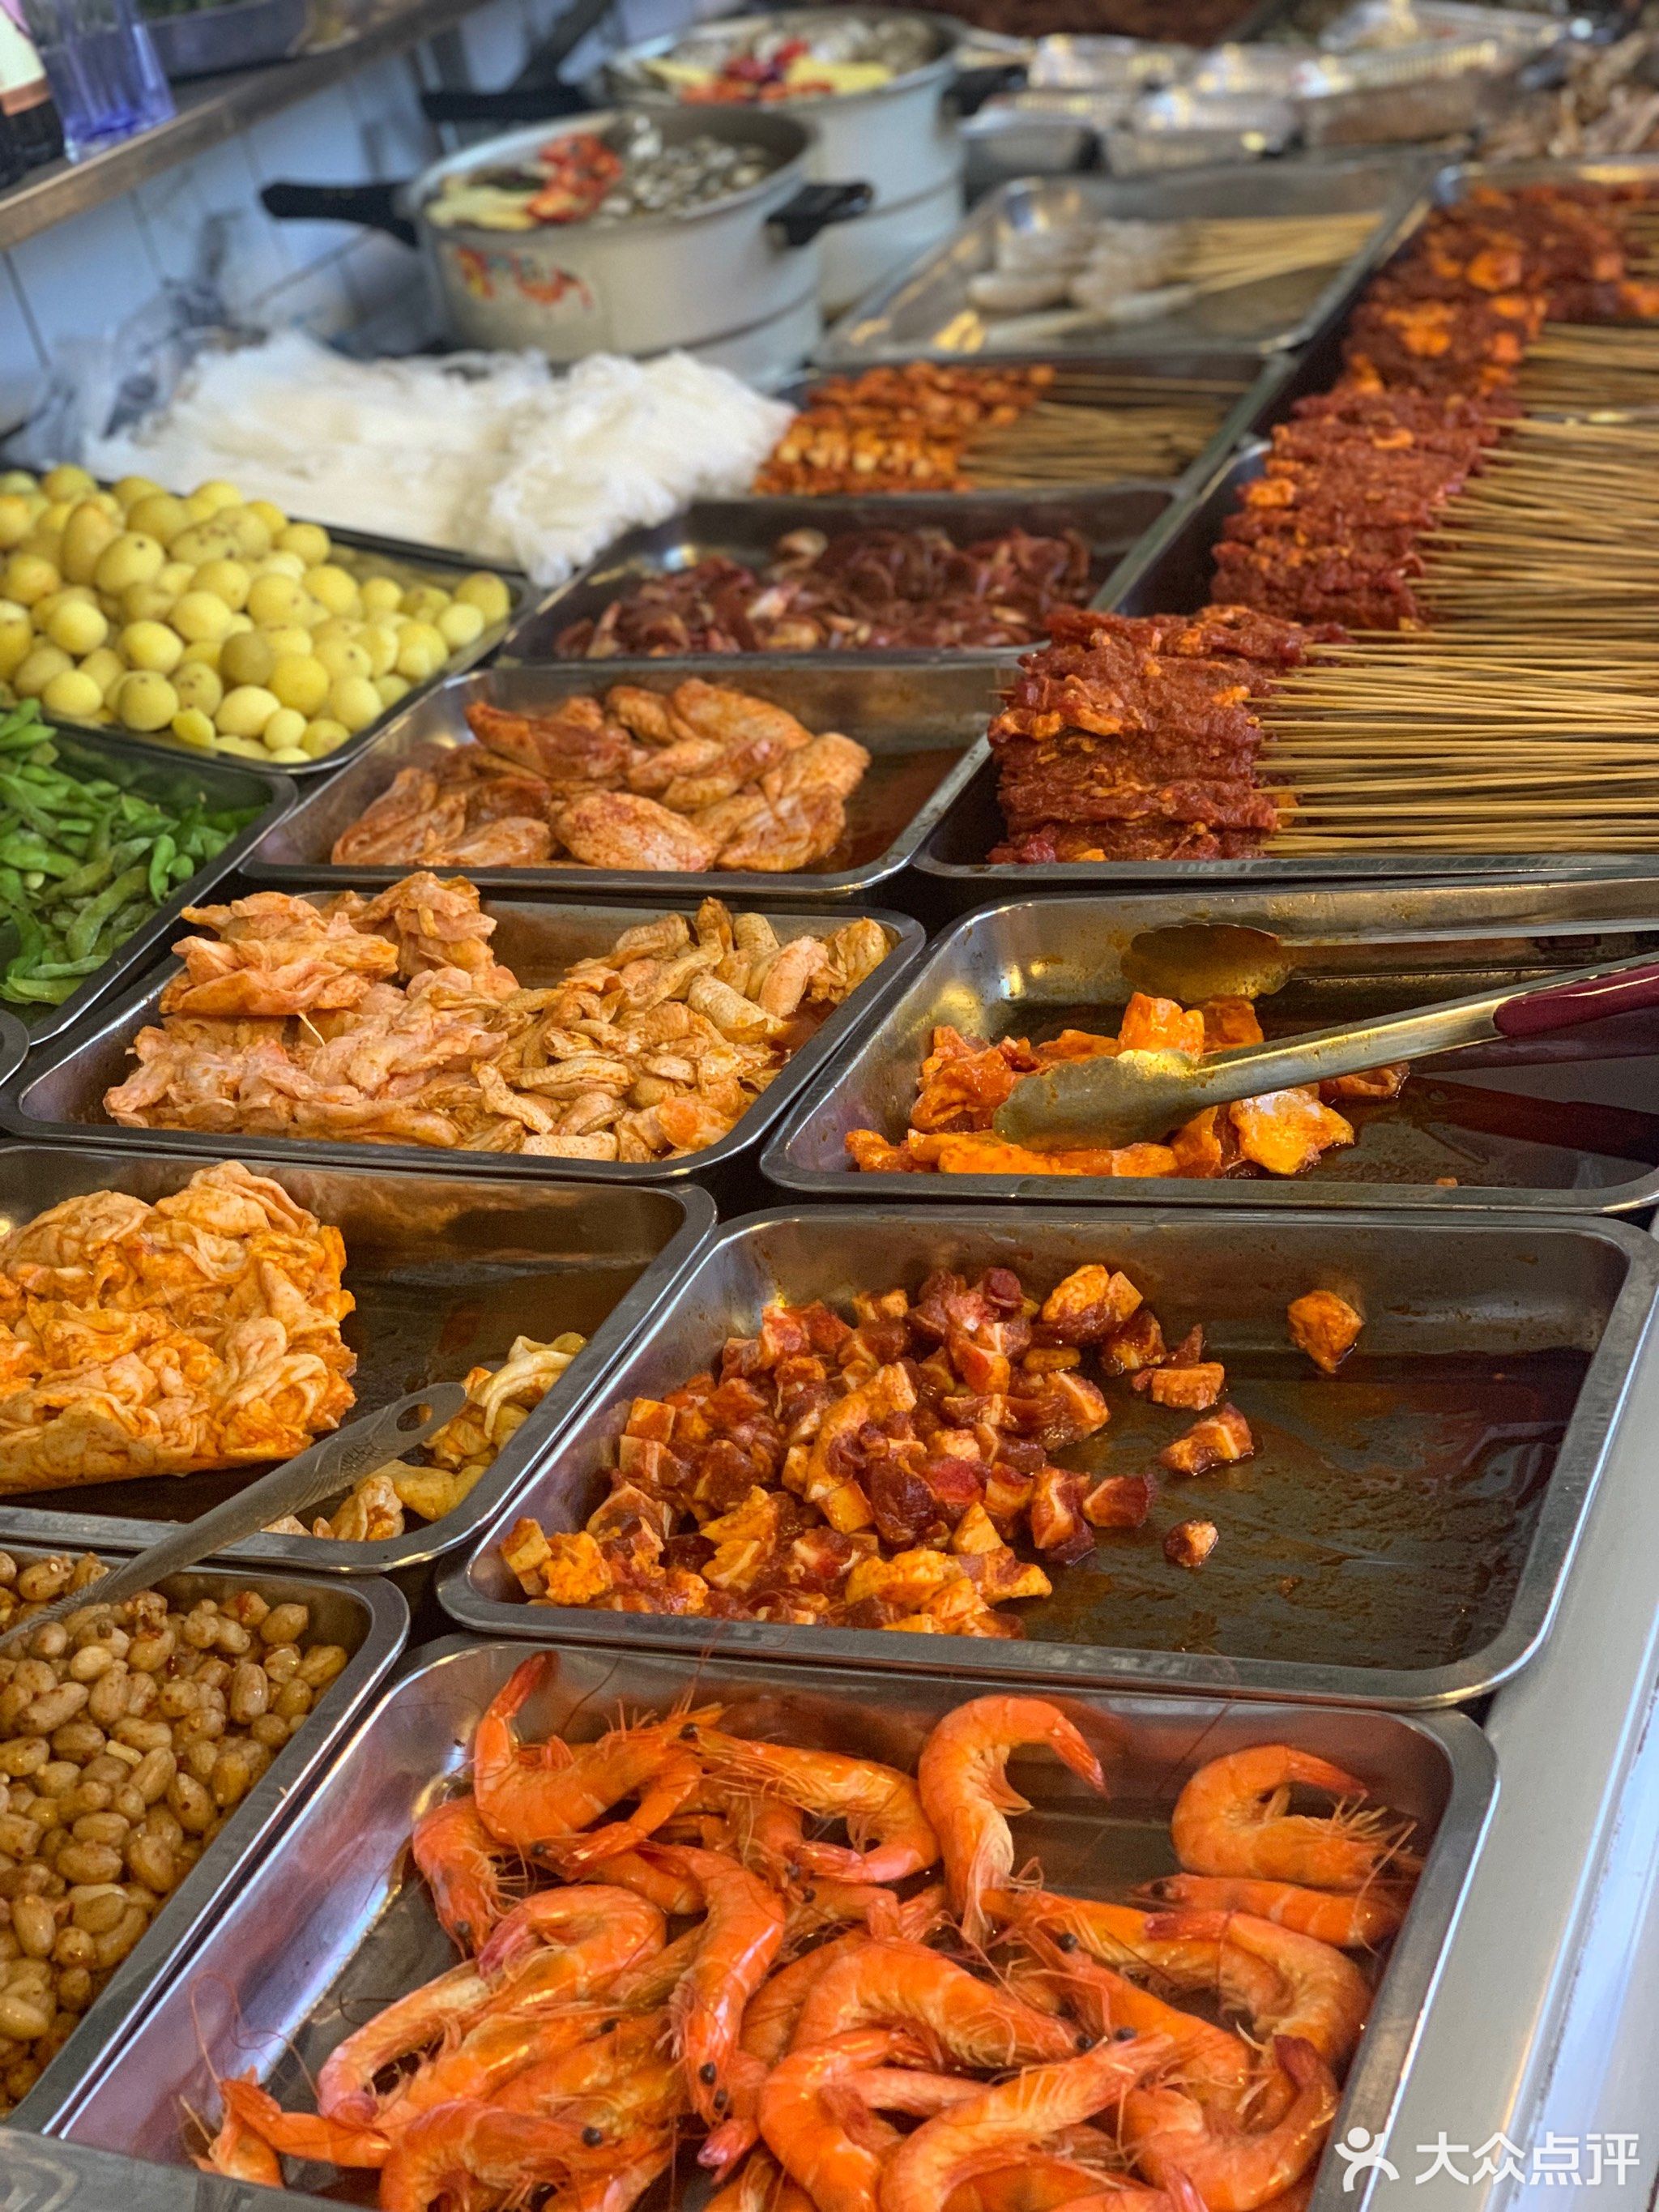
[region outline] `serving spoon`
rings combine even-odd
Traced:
[[[114,1565],[103,1577],[0,1631],[0,1646],[88,1607],[117,1603],[287,1516],[301,1510],[356,1483],[428,1439],[458,1414],[466,1402],[465,1389],[460,1382],[442,1382],[416,1390],[345,1425],[247,1486],[225,1502],[175,1529],[129,1560]]]
[[[1547,1034],[1659,1005],[1659,959],[1649,954],[1637,960],[1601,963],[1519,985],[1309,1033],[1283,1042],[1247,1046],[1201,1058],[1171,1048],[1138,1049],[1060,1064],[1022,1078],[994,1118],[996,1133],[1024,1146],[1052,1151],[1115,1146],[1161,1137],[1208,1108],[1490,1041]]]

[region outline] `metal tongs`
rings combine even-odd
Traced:
[[[441,1382],[416,1390],[337,1430],[196,1519],[175,1529],[132,1559],[114,1565],[102,1577],[0,1631],[0,1648],[53,1620],[63,1620],[90,1606],[112,1604],[147,1589],[290,1514],[296,1514],[360,1480],[428,1439],[458,1414],[467,1401],[460,1382]]]
[[[1059,1065],[1022,1078],[994,1119],[996,1133],[1020,1145],[1052,1151],[1114,1146],[1160,1137],[1208,1108],[1490,1041],[1548,1034],[1659,1005],[1659,960],[1650,955],[1637,960],[1600,963],[1514,987],[1299,1036],[1287,1042],[1243,1047],[1203,1058],[1171,1049],[1137,1049]]]

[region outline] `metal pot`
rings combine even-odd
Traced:
[[[580,94],[573,86],[516,87],[502,94],[430,94],[422,101],[431,120],[453,123],[558,112],[574,96],[651,106],[654,112],[786,114],[811,122],[817,141],[808,173],[822,181],[854,175],[870,179],[873,195],[869,213],[823,242],[822,304],[827,314],[838,313],[897,268],[938,244],[955,228],[962,211],[966,154],[959,119],[1020,70],[1012,62],[969,69],[963,65],[969,27],[944,16],[882,9],[866,20],[842,6],[747,15],[645,40],[616,52]],[[878,28],[911,30],[927,51],[924,61],[873,90],[764,102],[684,106],[649,65],[665,58],[717,64],[727,52],[747,49],[759,39],[840,32],[864,19]]]
[[[703,134],[768,150],[777,164],[759,184],[678,214],[514,232],[430,222],[425,210],[448,178],[524,161],[550,138],[582,130],[602,134],[623,118],[613,110],[520,129],[434,164],[410,183],[336,186],[271,184],[260,195],[268,212],[281,218],[360,222],[421,248],[450,335],[461,344],[489,349],[538,349],[554,361],[569,362],[599,350],[642,356],[680,347],[756,379],[774,376],[811,350],[819,334],[820,230],[863,211],[872,197],[867,183],[808,182],[813,131],[793,116],[723,107],[652,112],[651,120],[670,144]]]

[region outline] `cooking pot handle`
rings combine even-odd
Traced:
[[[415,225],[403,211],[404,185],[388,180],[351,185],[312,185],[279,181],[263,187],[259,198],[267,212],[278,220],[296,219],[343,222],[381,230],[412,248],[419,243]]]
[[[957,75],[948,95],[959,116],[975,115],[988,99],[1000,92],[1024,83],[1027,74],[1025,63],[1018,61],[962,70]]]
[[[580,87],[555,80],[538,85],[513,85],[495,93],[466,89],[440,89],[422,93],[421,104],[427,119],[435,124],[541,122],[591,112],[593,104]]]
[[[827,226],[858,216],[866,211],[874,198],[873,186],[866,181],[836,183],[821,182],[806,184],[768,218],[768,226],[781,234],[782,243],[790,247],[799,247],[811,242]]]

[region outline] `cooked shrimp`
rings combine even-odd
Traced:
[[[587,1765],[580,1753],[565,1778],[592,1796],[614,1790],[610,1803],[637,1792],[638,1802],[632,1815],[586,1833],[567,1838],[550,1838],[541,1844],[539,1856],[555,1865],[567,1881],[578,1879],[599,1860],[630,1849],[663,1826],[696,1790],[704,1778],[696,1754],[663,1744],[641,1729],[627,1732],[627,1747],[616,1746],[605,1756],[611,1737],[592,1747],[596,1757]]]
[[[931,2118],[977,2094],[983,2084],[963,2076],[896,2067],[877,2067],[848,2074],[844,2085],[848,2095],[872,2112],[896,2112],[914,2118]]]
[[[1155,1916],[1139,1909],[1044,1891],[992,1893],[987,1900],[994,1917],[1025,1932],[1045,1930],[1062,1952],[1078,1948],[1095,1960],[1128,1975],[1154,1975],[1180,1990],[1212,1992],[1228,2005],[1255,2018],[1265,2016],[1279,1996],[1279,1974],[1242,1948],[1188,1936],[1156,1937],[1148,1931]]]
[[[1258,2034],[1304,2041],[1329,2065],[1340,2067],[1358,2044],[1373,1992],[1361,1971],[1338,1949],[1317,1939],[1248,1914],[1183,1911],[1156,1917],[1147,1926],[1150,1939],[1219,1942],[1224,1951],[1242,1952],[1272,1969],[1282,1985],[1271,2003],[1253,2015]]]
[[[626,1888],[651,1904],[668,1917],[684,1917],[702,1911],[702,1887],[688,1876],[674,1874],[644,1859],[637,1851],[629,1850],[594,1861],[586,1870],[592,1883]]]
[[[552,1778],[571,1763],[570,1748],[556,1737],[539,1745],[520,1744],[514,1733],[513,1721],[556,1661],[550,1652],[526,1660],[514,1672],[480,1718],[473,1739],[473,1787],[476,1807],[484,1826],[499,1841],[523,1850],[520,1837],[567,1832],[564,1824],[551,1825],[542,1811],[543,1794]]]
[[[681,2069],[662,2050],[666,2017],[660,2011],[623,2020],[596,2038],[589,2032],[574,2049],[514,2075],[495,2092],[492,2100],[501,2109],[572,2119],[586,2126],[600,2125],[607,2137],[619,2139],[641,2132],[654,2134],[671,2125],[687,2109]]]
[[[702,1942],[703,1931],[700,1925],[686,1931],[653,1955],[617,1974],[605,1992],[605,2005],[620,2009],[648,2010],[665,2006],[682,1977],[690,1968]]]
[[[456,2100],[488,2100],[520,2072],[556,2060],[592,2034],[592,2022],[576,2014],[508,2012],[484,2016],[459,2038],[422,2063],[405,2084],[390,2093],[376,2118],[381,2130],[396,2136],[424,2112]]]
[[[1010,1752],[1019,1746],[1045,1746],[1097,1791],[1105,1788],[1099,1762],[1074,1724],[1052,1704],[1031,1698],[1000,1696],[978,1698],[959,1707],[934,1727],[920,1756],[918,1779],[922,1808],[941,1841],[951,1895],[969,1942],[981,1944],[987,1932],[983,1894],[1006,1883],[1013,1866],[1013,1844],[1006,1814],[1030,1810],[1029,1803],[1007,1784],[1006,1768]]]
[[[491,2008],[500,2009],[504,1991],[499,1977],[507,1974],[511,2009],[544,2008],[562,1999],[598,1994],[613,1978],[656,1955],[664,1947],[665,1924],[663,1914],[647,1901],[623,1888],[587,1885],[534,1893],[502,1919],[478,1956],[478,1970],[491,1981]],[[545,1946],[543,1957],[532,1955]]]
[[[993,2148],[1015,2154],[1116,2102],[1170,2057],[1170,2045],[1155,2035],[1109,2043],[1055,2064],[1034,2068],[921,2125],[894,2153],[881,2176],[879,2212],[939,2212],[959,2181],[970,2177]]]
[[[1012,2166],[1000,2164],[957,2185],[943,2212],[1055,2212],[1063,2205],[1067,2212],[1207,2212],[1202,2199],[1184,2177],[1176,2179],[1168,2191],[1145,2187],[1122,2174],[1102,2174],[1064,2159],[1036,2153]]]
[[[1294,2098],[1285,2115],[1268,2129],[1246,2132],[1175,2088],[1136,2089],[1124,2100],[1122,2133],[1143,2170],[1166,2188],[1182,2175],[1195,2186],[1210,2212],[1255,2212],[1300,2179],[1316,2163],[1340,2100],[1331,2071],[1308,2045],[1282,2037],[1273,2044],[1273,2063],[1291,2085]]]
[[[562,2122],[504,2112],[489,2103],[463,2101],[441,2106],[416,2121],[399,2140],[382,2170],[379,2203],[382,2212],[428,2212],[446,2196],[476,2203],[475,2184],[498,2192],[556,2183],[568,2178],[584,2152],[580,2130]]]
[[[1372,1949],[1396,1932],[1402,1923],[1410,1902],[1409,1892],[1399,1887],[1377,1886],[1366,1891],[1336,1893],[1304,1887],[1291,1882],[1183,1874],[1159,1878],[1147,1886],[1146,1894],[1158,1901],[1203,1910],[1243,1911],[1345,1949]]]
[[[1169,2004],[1112,1968],[1066,1949],[1050,1936],[1033,1927],[1025,1936],[1049,1967],[1073,2009],[1097,2041],[1123,2030],[1165,2035],[1172,2047],[1172,2068],[1192,2094],[1205,2105],[1218,2100],[1235,2106],[1248,2092],[1255,2072],[1255,2055],[1242,2038],[1191,2013]]]
[[[793,2052],[774,2067],[760,2094],[760,2130],[770,2151],[823,2212],[876,2212],[884,2143],[866,2124],[867,2113],[826,2110],[824,2093],[855,2070],[881,2068],[891,2058],[920,2052],[914,2035],[901,2030],[864,2027]]]
[[[501,1887],[506,1852],[479,1817],[475,1800],[468,1794],[434,1806],[416,1822],[411,1838],[411,1853],[432,1893],[434,1908],[443,1927],[468,1954],[476,1953],[507,1907]]]
[[[1421,1863],[1399,1849],[1408,1825],[1392,1820],[1382,1808],[1361,1809],[1357,1802],[1370,1795],[1364,1782],[1321,1758],[1281,1745],[1262,1745],[1212,1759],[1188,1780],[1170,1815],[1171,1838],[1183,1869],[1204,1875],[1247,1876],[1344,1891],[1364,1890],[1388,1866],[1413,1873]],[[1326,1791],[1340,1800],[1334,1812],[1320,1817],[1286,1813],[1294,1785]]]
[[[719,2124],[731,2103],[728,2075],[747,2003],[765,1980],[783,1940],[786,1906],[781,1895],[732,1858],[689,1848],[652,1847],[665,1863],[698,1881],[703,1889],[707,1910],[695,1955],[669,1999],[675,2049],[684,2065],[692,2104],[707,2125]]]
[[[280,2158],[273,2146],[228,2106],[221,2124],[204,2151],[192,2154],[192,2161],[202,2172],[219,2173],[238,2180],[279,2189],[285,2185]]]
[[[706,2205],[705,2212],[817,2212],[810,2198],[781,2170],[766,2150],[755,2149],[738,2177]]]
[[[319,2114],[289,2113],[249,2076],[222,2080],[219,2086],[228,2126],[233,2119],[241,2130],[258,2137],[276,2153],[284,2153],[302,2160],[350,2167],[375,2168],[383,2166],[391,2150],[391,2137],[378,2130],[355,2126]]]
[[[894,1892],[877,1885],[845,1881],[819,1875],[808,1881],[789,1902],[785,1942],[790,1948],[830,1927],[857,1925],[873,1936],[897,1936],[904,1933],[905,1916]]]
[[[939,1856],[939,1841],[925,1814],[915,1783],[896,1769],[874,1762],[831,1753],[741,1739],[704,1729],[699,1736],[699,1752],[711,1773],[738,1785],[781,1796],[789,1803],[821,1819],[840,1819],[847,1826],[854,1849],[804,1841],[797,1849],[798,1862],[807,1872],[857,1883],[890,1885],[934,1865]]]
[[[384,2068],[426,2049],[448,2030],[462,2027],[490,2001],[491,1987],[474,1963],[459,1965],[387,2006],[334,2049],[318,2073],[316,2095],[319,2113],[356,2126],[373,2125],[383,2103],[372,2088],[374,2078]]]
[[[1069,2057],[1078,2050],[1079,2034],[1071,2026],[1044,2015],[921,1945],[900,1940],[856,1943],[830,1966],[808,1990],[791,2041],[796,2051],[866,2026],[911,2024],[930,2033],[939,2046],[963,2064],[992,2069]]]

